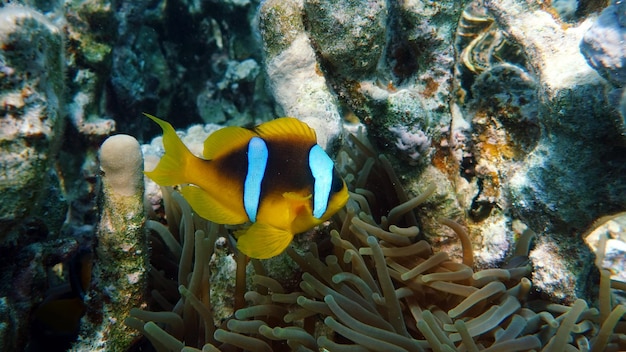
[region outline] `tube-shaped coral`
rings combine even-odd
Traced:
[[[139,144],[133,137],[126,135],[115,135],[107,139],[101,147],[100,156],[102,175],[102,212],[98,227],[91,287],[87,297],[86,305],[90,311],[86,316],[87,323],[83,325],[76,349],[93,349],[97,346],[105,346],[112,351],[126,350],[139,333],[124,324],[124,320],[128,317],[131,308],[142,306],[145,302],[147,271],[149,263],[144,224],[145,220],[143,200],[143,159]]]

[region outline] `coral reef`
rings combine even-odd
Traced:
[[[2,117],[0,123],[0,193],[3,197],[0,203],[0,243],[6,241],[15,241],[16,232],[11,230],[29,216],[46,213],[46,196],[52,196],[51,188],[59,187],[57,178],[49,174],[60,145],[64,123],[63,99],[64,89],[64,44],[62,30],[40,13],[28,7],[20,6],[7,6],[0,9],[0,44],[3,49],[0,55],[1,95]],[[45,221],[58,226],[58,214],[51,212],[41,217]]]
[[[530,93],[534,89],[540,99],[528,99],[529,93],[516,93],[519,101],[508,99],[506,105],[496,111],[481,109],[493,121],[489,122],[503,133],[503,137],[487,138],[500,144],[499,153],[511,147],[511,155],[503,154],[500,162],[487,161],[498,178],[496,185],[491,179],[489,188],[483,186],[483,191],[494,190],[504,193],[496,203],[507,208],[531,228],[541,233],[537,251],[531,259],[552,264],[539,267],[536,273],[538,287],[568,301],[585,295],[587,290],[585,278],[595,269],[590,264],[591,253],[579,239],[570,240],[572,233],[582,233],[597,217],[625,208],[620,195],[625,187],[620,180],[609,176],[621,172],[622,158],[619,152],[622,138],[615,113],[608,103],[606,94],[607,84],[585,61],[579,50],[579,44],[593,21],[582,21],[578,25],[564,28],[547,12],[524,1],[490,2],[486,7],[497,25],[507,34],[507,39],[519,46],[527,58],[525,71],[532,72],[532,80],[523,72],[513,73],[529,83],[524,89]],[[558,272],[559,287],[541,283],[541,278],[551,278],[555,275],[544,270],[552,270],[555,264],[566,270]],[[521,129],[535,125],[533,135],[525,134],[527,141],[519,137]],[[574,259],[565,253],[580,253],[580,259]],[[561,287],[563,282],[571,282],[565,290]],[[484,157],[480,154],[476,172]],[[502,99],[496,94],[492,94],[493,99]],[[527,104],[537,111],[528,110]],[[559,41],[558,47],[550,44]],[[490,151],[483,147],[481,153]],[[529,105],[536,100],[536,107]],[[559,248],[553,251],[556,242]]]
[[[591,26],[585,34],[580,44],[580,50],[593,68],[604,78],[618,86],[623,86],[626,82],[626,53],[622,42],[626,39],[626,6],[623,2],[613,0],[610,5],[603,10],[597,19]]]
[[[47,268],[53,263],[68,259],[77,243],[57,238],[67,208],[63,201],[59,177],[53,166],[62,139],[64,124],[64,64],[65,56],[62,29],[40,13],[28,7],[15,5],[0,8],[0,112],[0,273],[3,284],[0,288],[0,300],[2,304],[0,319],[0,346],[7,350],[16,350],[26,345],[30,321],[22,317],[30,317],[37,303],[43,299],[46,288]]]
[[[149,112],[157,116],[172,116],[181,124],[197,122],[200,117],[206,122],[239,125],[265,121],[274,116],[272,99],[266,92],[264,85],[264,75],[260,75],[261,45],[251,29],[258,1],[214,2],[184,1],[173,3],[162,1],[141,1],[109,6],[111,21],[115,26],[108,34],[113,38],[110,67],[110,91],[104,91],[115,104],[111,110],[120,129],[126,131],[140,127],[137,132],[150,129],[143,120],[134,118],[143,112]],[[245,73],[241,70],[247,67],[249,71]]]
[[[520,221],[540,235],[539,242],[567,242],[572,233],[580,234],[598,217],[624,208],[621,181],[606,175],[619,174],[621,139],[619,119],[606,94],[607,83],[589,67],[578,49],[584,34],[590,27],[594,17],[585,20],[585,15],[602,8],[599,4],[555,4],[569,21],[580,18],[578,23],[563,25],[555,9],[525,1],[495,2],[471,1],[463,8],[454,1],[434,4],[415,2],[393,4],[376,2],[368,8],[352,2],[303,1],[277,2],[267,1],[260,10],[260,27],[266,50],[266,69],[276,99],[286,112],[307,108],[309,101],[322,101],[323,118],[338,111],[345,115],[355,114],[367,127],[368,135],[387,151],[395,149],[391,162],[401,173],[401,182],[418,194],[423,184],[442,183],[456,195],[456,200],[435,197],[427,203],[431,210],[418,217],[425,234],[436,249],[448,252],[456,247],[449,239],[451,233],[430,220],[434,216],[449,216],[467,224],[477,249],[477,263],[482,267],[499,266],[512,249],[510,242],[518,235],[512,226],[514,220]],[[592,253],[578,238],[570,249],[582,254],[579,259],[567,256],[565,251],[536,252],[533,261],[559,261],[571,285],[558,294],[546,285],[536,284],[555,298],[572,302],[577,298],[592,295],[583,278],[596,269],[589,264]],[[320,82],[317,89],[304,89],[297,84]],[[338,100],[326,99],[328,87]],[[283,65],[281,60],[290,60],[301,65]],[[292,83],[291,77],[307,77]],[[294,75],[296,68],[307,76]],[[310,111],[298,110],[304,116]]]
[[[580,45],[580,49],[590,65],[604,78],[614,85],[615,88],[608,93],[611,104],[620,106],[618,110],[621,116],[621,120],[616,123],[622,136],[626,135],[626,83],[626,51],[623,44],[626,39],[626,5],[622,2],[616,1],[612,1],[610,5],[603,10],[598,18],[591,26],[585,34]]]
[[[297,112],[306,117],[321,109],[324,124],[334,123],[336,112],[351,109],[363,121],[368,124],[373,136],[392,141],[398,137],[388,128],[400,125],[410,127],[411,133],[424,134],[427,139],[440,139],[442,130],[449,124],[450,116],[442,104],[451,91],[450,84],[454,51],[452,45],[454,33],[453,26],[436,26],[458,16],[458,4],[452,1],[441,4],[368,2],[368,7],[353,1],[267,1],[261,8],[260,24],[267,55],[266,69],[276,98],[286,113]],[[322,135],[335,130],[333,124],[329,127],[321,126]],[[419,163],[428,163],[430,154],[426,153],[419,158]],[[330,98],[327,87],[331,87],[338,100]],[[309,105],[309,101],[318,102],[318,107]],[[417,156],[411,151],[398,154],[410,153],[409,158]],[[292,77],[308,79],[293,81]],[[318,124],[311,122],[312,127],[317,128]]]
[[[123,323],[131,308],[142,306],[145,301],[146,285],[149,257],[144,225],[145,219],[144,202],[143,159],[139,144],[135,138],[127,135],[115,135],[106,139],[101,147],[99,156],[102,172],[102,212],[97,232],[91,283],[85,302],[88,309],[82,324],[78,341],[73,348],[80,350],[106,350],[115,351],[127,349],[136,337]]]
[[[0,4],[0,219],[0,347],[7,350],[68,349],[79,334],[75,349],[125,350],[142,332],[159,349],[234,348],[289,350],[343,349],[515,349],[518,343],[546,349],[624,350],[624,249],[626,97],[624,65],[625,2],[614,0],[393,1],[313,0],[142,1],[120,2],[105,0],[45,1],[17,0]],[[102,170],[98,158],[102,141],[117,130],[134,135],[141,143],[158,132],[139,113],[166,116],[181,127],[204,121],[181,134],[197,156],[207,135],[223,125],[251,126],[281,115],[294,115],[316,128],[321,143],[335,158],[352,190],[350,207],[318,230],[302,235],[291,252],[270,261],[246,263],[232,248],[231,229],[210,224],[195,216],[176,192],[147,182],[144,191],[138,142],[122,135],[102,146]],[[161,153],[158,138],[143,148],[147,170]],[[150,221],[151,235],[144,236],[144,212],[170,226]],[[106,161],[107,153],[124,157]],[[89,286],[87,294],[76,279]]]
[[[54,287],[54,282],[62,282],[55,273],[50,270],[55,264],[69,262],[78,249],[78,242],[74,239],[45,239],[51,235],[41,221],[37,222],[25,222],[20,232],[20,240],[12,245],[4,245],[0,250],[0,265],[2,282],[8,284],[2,286],[0,293],[0,310],[4,313],[0,314],[0,338],[1,346],[6,350],[22,350],[28,347],[37,350],[39,345],[38,336],[43,335],[50,331],[49,326],[37,326],[35,318],[38,306],[50,294],[49,287]],[[65,341],[56,340],[53,333],[46,337],[50,342],[62,345]],[[63,323],[56,324],[51,325],[56,328]],[[53,315],[51,319],[59,319]]]
[[[263,3],[260,9],[260,32],[264,39],[265,61],[265,70],[268,76],[270,88],[284,114],[290,116],[296,116],[316,130],[319,144],[326,149],[332,146],[339,136],[341,131],[341,119],[337,100],[328,87],[328,82],[320,72],[313,48],[307,35],[302,20],[302,1],[294,0],[284,1],[270,0]]]
[[[179,3],[156,1],[130,2],[126,4],[108,1],[16,1],[0,3],[1,20],[0,31],[0,73],[3,116],[0,120],[0,185],[3,200],[0,210],[0,268],[5,284],[0,289],[0,296],[8,313],[1,316],[3,349],[20,350],[28,343],[34,346],[41,341],[28,330],[41,302],[55,299],[46,290],[62,290],[69,294],[67,266],[79,253],[93,247],[102,203],[97,202],[100,189],[98,150],[103,140],[116,130],[132,131],[139,138],[148,133],[136,113],[142,111],[168,113],[185,109],[181,119],[215,116],[202,110],[217,106],[229,107],[218,121],[240,125],[266,120],[275,115],[271,96],[264,90],[264,76],[260,69],[261,57],[260,44],[251,29],[257,3],[253,1],[222,2],[210,5],[193,1]],[[200,99],[204,87],[216,87],[220,87],[211,97]],[[186,31],[194,29],[203,35],[187,35]],[[102,289],[96,282],[94,292]],[[24,288],[14,293],[16,286]]]
[[[156,236],[152,239],[160,259],[155,263],[153,300],[163,311],[133,310],[125,323],[143,332],[157,350],[214,351],[236,349],[260,351],[302,350],[416,351],[437,350],[526,350],[533,349],[560,350],[583,348],[595,351],[624,348],[622,339],[626,332],[617,323],[626,312],[624,305],[611,305],[610,279],[604,273],[600,286],[601,301],[599,309],[591,307],[581,298],[570,307],[551,303],[532,296],[532,284],[528,277],[532,269],[527,260],[512,259],[506,268],[473,271],[473,252],[468,234],[459,224],[443,219],[442,223],[453,228],[463,246],[462,262],[452,261],[445,252],[434,252],[426,241],[412,241],[420,232],[416,226],[395,226],[399,223],[412,223],[410,210],[420,206],[433,191],[432,187],[425,193],[393,208],[378,222],[372,212],[374,204],[382,206],[386,200],[365,189],[355,193],[346,210],[334,220],[341,231],[331,230],[331,245],[325,248],[314,245],[304,254],[291,247],[286,253],[296,264],[301,274],[285,277],[268,270],[257,260],[252,261],[253,272],[245,295],[243,279],[248,274],[240,269],[245,263],[236,252],[236,275],[234,312],[223,315],[215,310],[223,305],[213,288],[220,270],[206,263],[222,261],[221,249],[213,248],[218,237],[227,236],[222,227],[195,219],[188,205],[176,191],[165,189],[166,211],[172,232],[152,220],[149,225]],[[344,159],[339,166],[344,172],[367,169],[364,173],[345,175],[352,187],[373,181],[381,175],[393,179],[396,175],[364,144],[350,148],[353,159]],[[516,245],[515,258],[527,258],[533,233],[527,230]],[[249,305],[236,307],[238,298],[247,300]]]
[[[99,2],[91,1],[77,1],[71,3],[64,9],[65,13],[64,17],[67,21],[68,60],[67,64],[69,105],[68,110],[69,120],[80,134],[99,142],[115,130],[116,123],[113,119],[107,118],[101,103],[103,96],[103,89],[106,77],[110,74],[110,65],[112,48],[108,38],[113,30],[114,23],[113,19],[114,13],[111,2],[105,1]]]

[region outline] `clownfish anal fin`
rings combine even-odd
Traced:
[[[254,129],[262,138],[270,140],[272,139],[294,138],[297,140],[302,140],[316,143],[316,134],[314,130],[306,124],[295,118],[291,117],[283,117],[261,124]]]
[[[212,133],[205,141],[203,155],[205,159],[210,160],[218,158],[223,155],[230,153],[234,150],[244,148],[248,143],[252,137],[256,136],[256,133],[250,130],[240,127],[233,126],[229,127],[223,128]]]
[[[286,230],[277,228],[267,224],[257,222],[247,229],[236,232],[237,240],[237,248],[243,253],[251,258],[262,259],[270,258],[281,254],[291,242],[293,238],[293,234]]]
[[[194,211],[203,218],[219,224],[230,224],[228,225],[240,224],[249,220],[245,212],[238,212],[228,207],[221,204],[216,200],[207,192],[200,188],[195,186],[185,186],[182,190],[183,197],[187,200]]]

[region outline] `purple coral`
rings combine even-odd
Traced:
[[[409,158],[412,164],[416,164],[430,155],[431,147],[431,138],[422,130],[411,131],[405,126],[397,125],[388,128],[388,130],[394,134],[396,138],[394,143],[397,148],[404,153],[405,156]]]

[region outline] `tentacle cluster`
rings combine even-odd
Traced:
[[[435,190],[430,186],[419,196],[410,198],[399,189],[396,174],[364,142],[355,138],[354,151],[341,150],[338,164],[344,173],[353,191],[350,203],[333,219],[338,228],[330,232],[331,252],[325,253],[314,244],[306,254],[289,247],[287,254],[303,272],[297,289],[291,289],[266,272],[258,261],[251,261],[254,272],[249,290],[242,296],[248,304],[238,309],[220,326],[215,325],[210,300],[208,263],[216,236],[228,236],[223,228],[208,225],[194,218],[182,199],[171,191],[171,195],[183,211],[180,220],[183,236],[174,235],[153,223],[171,254],[170,258],[181,258],[178,267],[178,288],[155,270],[152,277],[162,285],[152,295],[165,312],[133,311],[127,323],[143,332],[158,350],[209,351],[240,349],[252,351],[321,351],[519,351],[523,350],[594,351],[626,349],[626,305],[612,305],[611,288],[624,290],[618,283],[611,282],[609,272],[603,272],[600,288],[599,308],[590,307],[584,300],[578,300],[570,307],[531,298],[530,266],[524,261],[509,267],[474,271],[470,239],[462,226],[450,220],[442,219],[442,223],[452,228],[462,242],[463,262],[452,261],[446,253],[435,253],[427,242],[419,239],[419,229],[414,217],[408,214]],[[388,179],[382,188],[395,193],[382,199],[373,188],[364,188],[373,177]],[[528,255],[528,243],[534,234],[528,230],[520,240],[516,256]],[[380,217],[371,209],[384,210],[389,199],[399,202]]]

